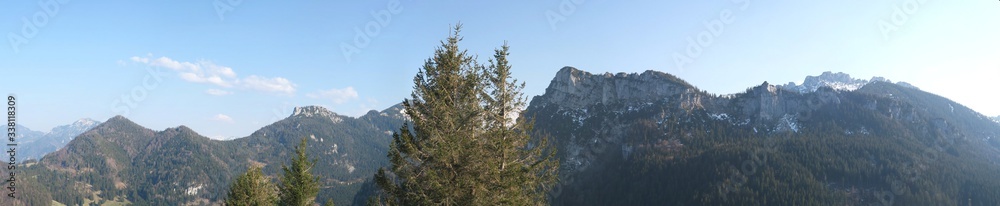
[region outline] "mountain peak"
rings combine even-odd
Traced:
[[[291,116],[289,117],[323,117],[328,118],[335,123],[341,122],[342,118],[337,114],[321,106],[312,105],[314,106],[309,106],[295,107]]]
[[[164,131],[169,132],[173,132],[183,134],[193,135],[196,136],[201,136],[197,132],[192,129],[191,128],[184,125],[181,125],[179,126],[165,129]]]
[[[760,85],[752,88],[752,90],[758,93],[767,93],[776,94],[778,91],[780,86],[772,84],[766,81],[765,81]]]
[[[123,121],[121,120],[127,121],[131,121],[129,120],[125,117],[121,115],[117,115],[113,117],[108,119],[106,122],[112,122],[113,120],[116,121]]]
[[[139,129],[148,130],[148,129],[130,120],[125,117],[120,115],[117,115],[113,117],[98,125],[95,125],[94,128],[106,128],[110,127],[113,128],[122,127],[135,129]]]
[[[91,127],[100,124],[100,122],[89,118],[82,118],[78,120],[71,124],[72,126],[83,127]]]
[[[835,72],[827,71],[818,76],[807,76],[801,85],[797,85],[793,82],[780,86],[783,88],[801,93],[805,93],[814,92],[820,88],[825,87],[829,87],[835,90],[850,91],[856,90],[872,82],[880,82],[893,83],[893,82],[883,77],[873,77],[869,80],[860,79],[856,79],[845,73],[841,72]],[[905,82],[900,82],[896,85],[913,88],[917,88]]]
[[[562,82],[568,82],[574,84],[583,76],[591,76],[592,74],[588,72],[580,70],[574,67],[566,66],[559,70],[553,80],[553,82],[558,80]]]
[[[51,130],[50,134],[57,136],[68,137],[69,141],[70,140],[77,135],[97,126],[101,124],[101,122],[92,119],[86,118],[82,118],[68,125],[57,126]]]
[[[321,106],[317,106],[313,105],[314,106],[310,106],[296,107],[294,108],[292,116],[304,116],[308,117],[313,116],[329,116],[334,115],[336,114]]]
[[[563,75],[570,73],[579,72],[586,72],[571,66],[563,66],[565,67],[561,68],[559,72],[557,72],[557,77]]]
[[[642,73],[628,73],[622,72],[615,74],[610,73],[594,74],[567,66],[559,70],[547,89],[543,99],[547,99],[551,103],[573,108],[580,108],[587,105],[600,103],[605,104],[621,101],[653,101],[685,92],[693,87],[678,78],[663,72],[649,70]]]

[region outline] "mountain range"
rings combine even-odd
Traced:
[[[372,111],[358,118],[340,115],[318,106],[295,107],[292,115],[262,128],[246,137],[225,141],[209,139],[184,126],[155,131],[141,126],[121,116],[114,117],[75,138],[67,146],[36,161],[25,161],[26,168],[22,172],[31,177],[22,187],[35,187],[28,190],[47,190],[44,195],[34,195],[32,199],[24,201],[29,205],[41,205],[52,200],[69,205],[86,204],[92,202],[116,202],[140,205],[215,205],[220,203],[232,179],[252,165],[261,165],[265,173],[274,178],[293,150],[293,146],[303,138],[308,138],[308,153],[319,162],[312,171],[320,178],[321,191],[318,200],[335,199],[337,204],[348,205],[354,201],[355,195],[378,168],[388,164],[385,157],[392,132],[404,122],[399,105],[382,111]]]
[[[835,73],[827,71],[818,76],[807,76],[801,85],[796,85],[793,81],[781,86],[779,86],[787,90],[804,93],[814,92],[823,87],[828,87],[835,90],[848,91],[856,90],[870,83],[877,82],[883,82],[892,84],[893,82],[883,77],[874,77],[869,80],[857,79],[852,78],[850,75],[842,72]],[[906,82],[898,82],[894,84],[904,87],[913,88],[917,89],[916,87]]]
[[[594,74],[566,66],[559,71],[543,95],[533,98],[524,115],[534,121],[538,133],[549,134],[555,139],[561,161],[560,183],[553,193],[555,205],[862,205],[877,203],[888,205],[995,205],[1000,201],[1000,153],[1000,126],[985,116],[957,103],[906,84],[893,83],[877,78],[873,81],[851,79],[846,75],[826,73],[818,77],[809,77],[802,86],[782,86],[763,83],[736,94],[718,95],[699,90],[681,79],[662,72],[648,71],[638,74]]]
[[[34,131],[26,127],[19,125],[16,126],[19,135],[18,140],[20,148],[18,161],[22,162],[28,159],[38,159],[47,154],[55,151],[61,148],[67,144],[77,136],[94,127],[100,124],[101,122],[86,118],[78,120],[71,124],[58,126],[54,128],[49,132],[44,132]]]
[[[766,82],[736,94],[720,95],[706,92],[672,75],[654,70],[641,73],[595,74],[566,66],[556,73],[543,95],[533,97],[522,116],[535,122],[534,132],[552,138],[560,163],[560,180],[551,195],[553,205],[859,205],[875,203],[907,205],[988,205],[1000,202],[1000,154],[1000,123],[959,104],[904,83],[893,83],[883,78],[859,80],[842,73],[825,73],[816,77],[807,77],[803,84],[772,85]],[[309,157],[318,159],[314,173],[322,179],[318,200],[332,199],[339,205],[362,204],[375,189],[370,180],[377,168],[387,166],[386,152],[392,135],[406,120],[399,104],[381,111],[371,111],[357,118],[339,115],[319,106],[296,107],[291,116],[261,128],[249,136],[225,141],[208,139],[183,125],[155,132],[118,115],[78,135],[64,147],[39,159],[24,162],[22,190],[37,193],[19,204],[45,205],[53,201],[73,205],[94,202],[115,202],[142,205],[219,205],[232,179],[252,165],[262,165],[264,174],[275,180],[297,141],[307,137]]]

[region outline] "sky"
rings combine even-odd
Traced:
[[[1000,2],[983,0],[787,1],[732,0],[728,1],[616,1],[601,0],[485,1],[423,1],[399,0],[349,1],[264,1],[242,0],[189,1],[104,1],[30,0],[0,2],[0,65],[0,93],[17,95],[18,123],[40,132],[84,118],[103,121],[118,114],[154,130],[185,125],[206,136],[219,139],[247,136],[258,129],[290,115],[294,106],[321,105],[339,114],[358,117],[370,110],[383,110],[410,96],[413,75],[457,23],[463,24],[461,47],[485,61],[495,49],[508,42],[514,77],[527,83],[525,96],[541,95],[560,67],[571,66],[593,73],[659,71],[673,74],[706,91],[719,94],[737,93],[766,81],[778,84],[803,81],[804,77],[828,71],[843,72],[864,80],[878,75],[894,81],[906,81],[926,91],[944,96],[989,116],[1000,115],[995,81],[1000,75]]]

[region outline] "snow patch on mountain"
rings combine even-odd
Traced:
[[[54,128],[48,133],[46,135],[50,136],[59,137],[65,137],[59,140],[65,143],[72,139],[76,136],[100,124],[101,122],[87,118],[83,118],[78,120],[71,124],[67,125],[58,126]]]
[[[91,128],[101,123],[101,122],[91,119],[87,118],[83,118],[74,122],[71,126],[81,128]]]
[[[797,116],[789,114],[786,114],[779,120],[777,125],[775,127],[774,131],[777,132],[783,132],[790,131],[796,133],[800,130],[799,126],[797,123]]]
[[[782,88],[793,91],[796,91],[800,93],[805,93],[814,92],[820,88],[825,87],[829,87],[835,90],[846,91],[851,91],[856,90],[872,82],[881,82],[894,83],[891,81],[883,77],[874,77],[869,80],[859,79],[852,78],[849,74],[839,72],[835,73],[828,71],[818,76],[807,76],[801,85],[791,82],[781,86]],[[910,88],[917,88],[910,84],[905,82],[899,82],[894,84]]]
[[[709,114],[710,117],[716,120],[723,121],[727,120],[729,118],[728,114],[724,113],[720,113],[718,114]]]

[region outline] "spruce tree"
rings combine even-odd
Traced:
[[[275,205],[277,198],[277,192],[275,186],[263,175],[262,170],[259,166],[252,166],[247,171],[247,172],[241,175],[231,184],[229,192],[225,200],[225,205],[234,206],[254,206]]]
[[[461,25],[457,25],[452,33],[426,62],[414,78],[414,89],[410,99],[404,100],[405,113],[412,120],[394,134],[388,155],[392,167],[380,169],[374,177],[384,196],[378,199],[375,204],[402,205],[540,205],[546,203],[545,194],[555,180],[556,163],[552,158],[554,150],[550,149],[545,141],[534,141],[528,134],[532,124],[517,116],[524,105],[524,99],[520,92],[523,83],[519,85],[510,75],[510,67],[506,60],[508,48],[506,44],[496,52],[488,68],[475,62],[475,58],[459,48]]]
[[[309,161],[306,152],[307,143],[306,138],[302,138],[301,143],[295,149],[295,155],[292,159],[291,166],[282,165],[283,174],[281,178],[279,201],[278,205],[295,206],[302,206],[313,205],[314,201],[319,190],[318,178],[313,176],[311,170],[315,164],[315,160]]]
[[[520,116],[520,112],[526,105],[526,99],[521,92],[525,85],[522,81],[520,85],[511,75],[511,66],[507,60],[509,53],[509,46],[505,43],[501,48],[496,50],[489,66],[484,72],[487,93],[481,94],[485,107],[485,130],[487,134],[487,145],[486,152],[492,153],[485,156],[482,162],[487,165],[482,179],[494,195],[485,195],[487,203],[507,205],[538,205],[545,204],[547,199],[546,195],[557,179],[558,162],[555,158],[555,148],[550,148],[546,138],[533,139],[528,133],[533,130],[533,122],[528,122],[525,117]]]

